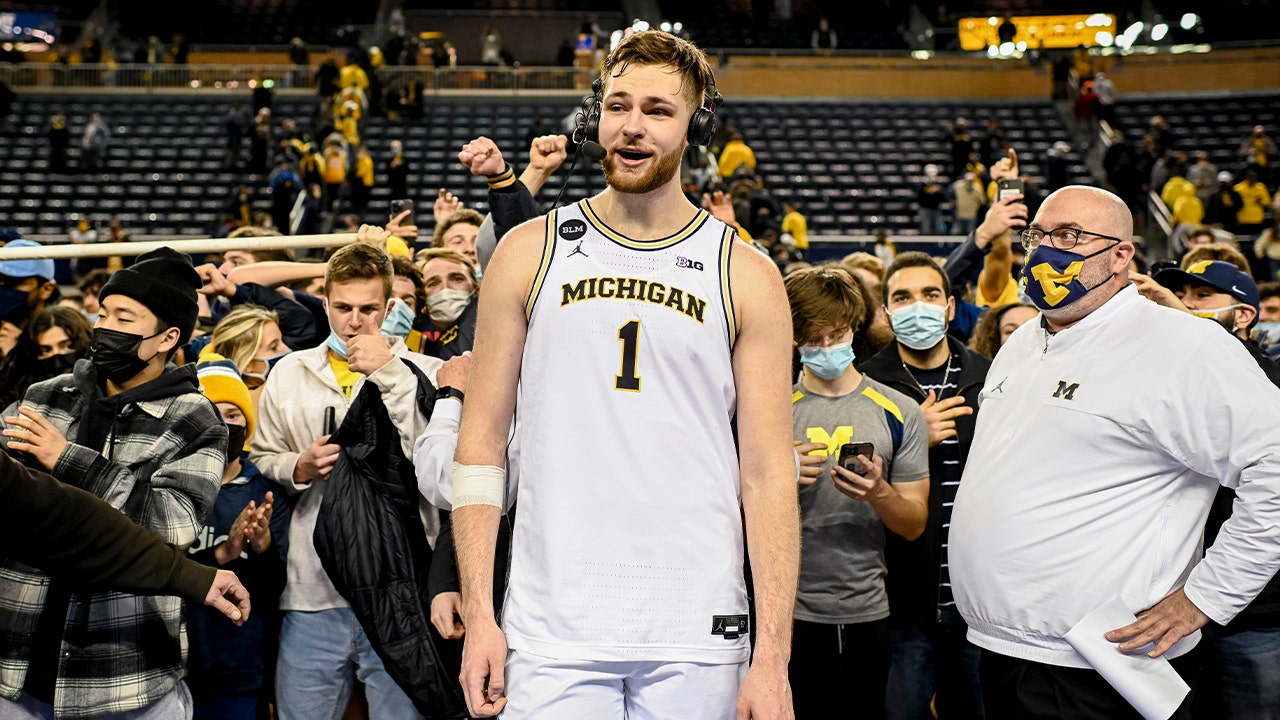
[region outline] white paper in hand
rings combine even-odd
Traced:
[[[1066,641],[1147,720],[1167,720],[1176,710],[1190,690],[1164,656],[1153,659],[1145,655],[1153,649],[1153,643],[1129,654],[1119,652],[1118,645],[1105,639],[1105,633],[1132,623],[1137,619],[1120,597],[1115,597],[1079,621],[1065,636]]]

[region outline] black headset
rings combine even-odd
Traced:
[[[702,106],[695,110],[690,120],[687,137],[691,145],[705,146],[711,142],[717,128],[716,109],[723,103],[713,77],[704,93]],[[592,94],[585,97],[577,116],[577,124],[571,138],[575,144],[580,145],[585,141],[598,142],[603,88],[603,76],[596,78],[592,84]]]

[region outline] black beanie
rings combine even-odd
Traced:
[[[203,285],[199,275],[195,270],[188,255],[165,247],[141,254],[132,266],[114,272],[98,293],[100,302],[111,295],[120,294],[140,302],[159,318],[181,331],[178,346],[186,344],[192,334],[198,314],[197,290]]]

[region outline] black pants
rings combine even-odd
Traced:
[[[1141,715],[1095,670],[1055,666],[1015,658],[983,650],[980,661],[980,673],[987,720],[1141,720]],[[1194,691],[1201,658],[1198,649],[1171,661],[1172,666]],[[1169,720],[1187,720],[1190,716],[1191,692]]]
[[[789,671],[789,677],[793,695],[796,720],[810,720],[837,716],[865,720],[880,720],[884,715],[884,700],[890,663],[888,619],[863,623],[839,625],[813,623],[797,620],[794,625],[793,645]]]

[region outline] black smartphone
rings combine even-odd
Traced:
[[[874,445],[870,442],[844,443],[840,449],[838,457],[838,464],[845,469],[860,475],[866,475],[867,468],[856,458],[861,455],[871,460],[874,453]]]
[[[332,435],[336,430],[336,409],[331,406],[325,408],[324,417],[323,434],[328,435]]]
[[[997,184],[997,201],[1003,201],[1008,197],[1012,195],[1025,195],[1025,182],[1020,178],[1000,179]],[[1019,202],[1025,202],[1024,200]]]
[[[413,214],[414,206],[414,201],[411,199],[394,199],[390,201],[390,218],[395,219],[402,213],[408,209],[409,215],[399,221],[400,226],[415,225]]]

